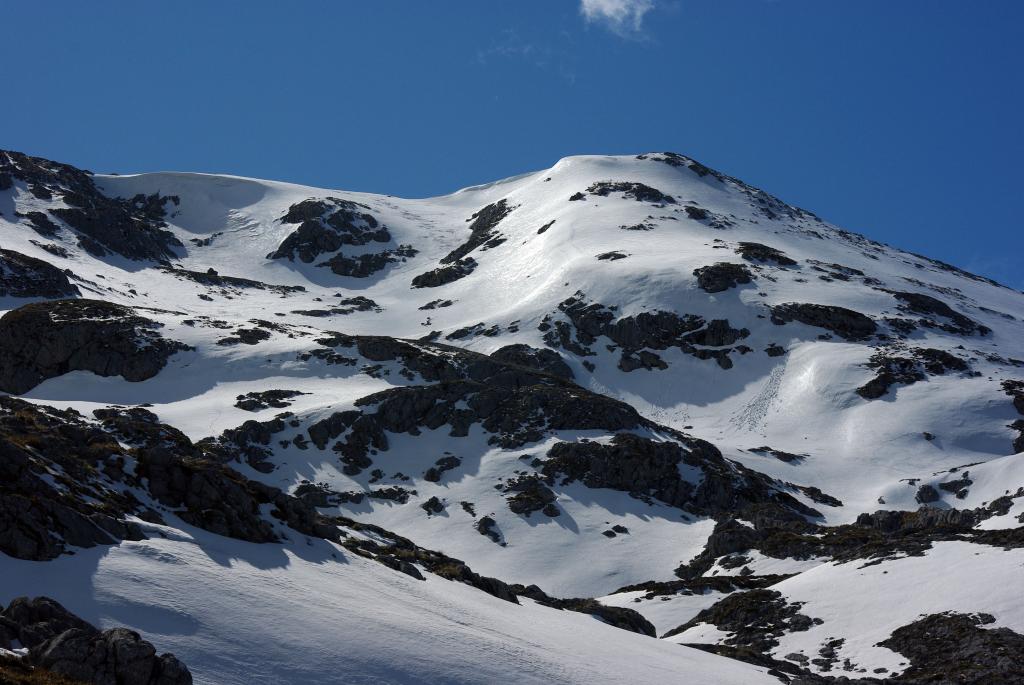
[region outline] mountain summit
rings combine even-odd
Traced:
[[[0,603],[0,669],[45,669],[90,683],[583,683],[658,682],[737,683],[991,683],[1023,680],[1024,447],[1024,294],[950,265],[870,240],[677,153],[568,157],[543,170],[429,199],[408,199],[193,172],[103,176],[18,152],[0,153]],[[144,655],[130,676],[117,659],[127,644]]]

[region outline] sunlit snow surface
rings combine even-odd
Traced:
[[[370,393],[411,382],[394,372],[374,379],[359,369],[297,359],[323,330],[413,338],[481,323],[501,326],[500,334],[446,341],[485,353],[516,342],[544,347],[538,323],[577,291],[625,316],[655,309],[695,314],[749,329],[750,354],[733,354],[729,371],[673,349],[659,352],[669,369],[624,373],[615,366],[619,356],[597,343],[594,372],[566,353],[578,384],[631,403],[645,417],[715,443],[725,456],[786,482],[817,487],[844,502],[842,507],[816,506],[832,524],[878,509],[914,509],[917,484],[942,481],[950,468],[968,464],[974,483],[964,501],[945,494],[940,506],[977,507],[1024,484],[1022,458],[1010,456],[1015,410],[998,383],[1024,373],[983,357],[1024,358],[1024,294],[943,270],[922,258],[842,236],[812,216],[768,218],[738,186],[648,159],[590,156],[562,159],[553,168],[437,198],[414,200],[215,175],[172,173],[96,177],[108,195],[180,195],[168,226],[185,245],[178,266],[307,289],[289,296],[253,289],[203,300],[208,288],[120,258],[95,259],[76,247],[65,260],[37,247],[38,237],[2,206],[3,245],[77,273],[83,295],[151,309],[165,336],[196,347],[174,356],[159,376],[139,384],[78,371],[44,382],[23,397],[83,412],[111,404],[152,404],[151,410],[195,440],[281,411],[246,412],[233,406],[236,395],[275,388],[305,391],[290,407],[302,424],[283,439]],[[611,628],[586,615],[506,602],[433,576],[420,582],[316,540],[256,547],[182,526],[146,541],[90,550],[43,564],[0,558],[0,601],[24,594],[50,594],[91,621],[133,627],[189,664],[199,682],[761,682],[763,670],[675,645],[701,636],[684,634],[662,642]],[[715,522],[686,516],[678,509],[576,484],[559,489],[559,518],[515,516],[494,486],[559,439],[600,436],[575,431],[515,450],[494,449],[477,426],[467,438],[451,438],[446,428],[416,436],[394,435],[374,466],[412,476],[419,496],[405,506],[377,501],[343,507],[342,514],[375,523],[465,561],[478,572],[566,597],[600,597],[632,583],[673,579],[673,569],[699,553]],[[900,658],[874,644],[922,614],[945,610],[989,611],[1001,625],[1024,629],[1019,587],[1021,553],[962,543],[941,543],[925,555],[872,566],[752,559],[756,573],[800,573],[775,587],[825,624],[784,637],[775,654],[813,653],[828,637],[846,637],[840,656],[866,668],[900,669]],[[926,291],[994,331],[986,337],[966,337],[920,328],[911,342],[967,355],[978,375],[950,374],[894,389],[883,398],[867,402],[852,392],[871,378],[868,345],[818,339],[821,328],[771,324],[766,307],[790,301],[840,305],[880,319],[898,314],[893,296],[858,280],[823,282],[807,259],[859,269],[892,290]],[[364,203],[400,244],[412,244],[420,253],[366,279],[343,278],[313,264],[266,259],[296,226],[279,222],[291,204],[328,195]],[[479,265],[472,275],[440,288],[410,289],[410,281],[467,239],[470,215],[500,198],[516,208],[497,227],[506,242],[472,254]],[[288,490],[306,479],[343,491],[364,488],[365,477],[343,476],[335,453],[274,443],[273,473],[238,467],[247,476]],[[800,265],[786,270],[766,267],[755,283],[711,295],[697,288],[693,270],[720,261],[743,263],[732,248],[741,240],[778,247]],[[602,600],[641,611],[662,632],[686,622],[719,596],[675,597],[634,602],[637,592]],[[203,316],[239,325],[257,317],[293,327],[258,345],[218,346],[224,330],[182,323]],[[659,207],[613,195],[569,202],[571,195],[606,180],[638,181],[675,196],[680,204]],[[329,306],[339,295],[371,297],[383,310],[317,319],[291,312]],[[495,519],[506,547],[479,535],[461,500]],[[688,200],[729,219],[733,226],[715,230],[680,210]],[[463,460],[436,485],[420,476],[446,450]],[[765,445],[807,457],[791,464],[747,450]],[[434,494],[448,501],[446,512],[429,518],[417,504]],[[982,528],[1014,527],[1023,499],[1007,515],[987,520]],[[17,188],[20,212],[44,202]],[[435,299],[454,300],[453,306],[422,312],[419,307]],[[617,523],[631,532],[610,539],[600,534]],[[762,352],[773,342],[789,351],[777,358]],[[629,257],[599,262],[596,255],[615,250]],[[13,309],[26,301],[3,298],[0,307]],[[622,230],[646,220],[651,231]]]

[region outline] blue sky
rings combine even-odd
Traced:
[[[50,1],[5,3],[0,62],[5,77],[0,112],[0,146],[72,163],[96,171],[192,170],[229,173],[408,196],[427,196],[547,166],[566,154],[679,151],[872,238],[936,257],[1024,289],[1023,127],[1024,83],[1024,2],[1008,0],[455,0],[91,2]]]

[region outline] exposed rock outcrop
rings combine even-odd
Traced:
[[[927,317],[919,320],[920,324],[930,327],[938,328],[954,334],[967,335],[976,334],[985,335],[991,332],[989,328],[952,309],[948,304],[932,296],[914,292],[887,291],[902,303],[901,308],[905,311]],[[939,317],[939,322],[933,317]]]
[[[138,525],[123,521],[126,512],[138,510],[134,498],[113,488],[104,476],[116,481],[123,479],[127,453],[114,438],[76,412],[33,405],[15,398],[1,397],[0,402],[0,552],[20,559],[45,560],[57,557],[69,547],[90,547],[143,537]]]
[[[418,251],[408,245],[401,245],[397,248],[352,256],[348,256],[340,253],[317,265],[327,267],[337,275],[355,278],[366,278],[384,269],[390,264],[399,262],[416,255]]]
[[[723,555],[757,550],[769,557],[802,559],[825,558],[840,562],[860,561],[869,564],[902,555],[923,555],[935,541],[959,540],[995,546],[1018,547],[1024,545],[1024,528],[978,531],[973,528],[981,521],[999,512],[1004,503],[994,502],[987,507],[970,510],[942,509],[926,506],[914,511],[884,510],[858,516],[854,523],[834,526],[822,526],[801,517],[796,517],[775,506],[751,506],[744,510],[742,518],[751,524],[722,519],[716,526],[700,555],[676,569],[677,576],[686,579],[699,578],[713,566],[715,560]],[[919,501],[928,503],[939,496],[935,488],[927,485],[926,494]]]
[[[338,251],[345,247],[359,247],[374,243],[391,243],[391,233],[369,212],[370,208],[364,204],[332,197],[320,199],[308,199],[291,206],[286,214],[280,219],[281,223],[299,225],[273,252],[267,255],[267,259],[287,259],[292,262],[296,257],[305,264],[313,262],[322,255],[337,253],[316,265],[328,268],[337,275],[358,278],[366,278],[394,263],[416,255],[418,251],[409,245],[400,245],[390,249],[348,255]]]
[[[745,259],[752,262],[762,262],[771,263],[781,266],[794,266],[798,263],[787,256],[781,251],[775,248],[758,243],[752,242],[739,242],[735,251]]]
[[[424,475],[424,480],[431,482],[440,482],[444,473],[458,468],[461,464],[461,459],[450,454],[447,454],[435,461],[435,465],[427,469]]]
[[[876,333],[877,325],[873,319],[858,312],[838,306],[801,303],[788,303],[772,307],[771,314],[772,322],[779,325],[794,321],[828,330],[849,341],[857,341],[866,340]]]
[[[1024,415],[1024,381],[1012,379],[1013,380],[1006,380],[1001,383],[1001,387],[1006,394],[1011,398],[1014,406],[1019,414]]]
[[[335,252],[344,246],[361,246],[372,242],[387,243],[391,241],[391,236],[386,227],[380,225],[376,218],[368,212],[369,207],[359,203],[330,197],[322,199],[308,199],[291,206],[288,211],[279,221],[286,224],[298,224],[298,228],[288,235],[275,251],[268,255],[268,259],[298,259],[309,264],[322,254]]]
[[[471,252],[479,248],[483,251],[496,247],[507,240],[495,230],[497,225],[514,210],[515,206],[510,206],[505,198],[495,203],[486,206],[472,215],[467,221],[472,221],[469,227],[470,236],[465,243],[456,248],[440,260],[441,264],[454,264],[460,262]]]
[[[135,632],[124,628],[115,628],[102,631],[71,613],[55,600],[45,597],[19,597],[0,613],[0,647],[10,649],[13,639],[29,650],[23,660],[21,672],[29,673],[28,668],[38,668],[50,675],[62,676],[81,683],[100,685],[190,685],[193,681],[188,668],[172,654],[157,654],[155,647]]]
[[[155,647],[135,632],[124,628],[115,628],[100,632],[72,629],[60,634],[30,652],[28,658],[31,663],[52,672],[87,683],[129,685],[189,685],[194,681],[187,667],[171,654],[157,655]]]
[[[490,358],[506,363],[539,370],[568,380],[573,380],[573,372],[558,353],[551,350],[534,348],[524,344],[513,344],[502,347],[490,354]]]
[[[0,248],[0,297],[22,297],[67,298],[81,295],[78,288],[69,281],[70,271],[64,271],[43,260],[28,256],[18,252]]]
[[[506,499],[510,509],[514,513],[529,517],[533,512],[540,511],[551,517],[558,516],[560,512],[554,504],[556,497],[555,493],[536,475],[523,475],[505,484],[504,492],[513,494]]]
[[[675,199],[659,190],[641,183],[624,181],[601,181],[593,184],[587,188],[587,194],[606,197],[614,193],[622,193],[623,197],[641,202],[660,204],[675,204]]]
[[[411,284],[413,288],[439,287],[468,276],[475,270],[477,263],[472,257],[466,257],[455,262],[428,271],[413,278]]]
[[[720,630],[730,634],[724,641],[725,645],[749,648],[765,654],[779,644],[778,638],[786,633],[806,631],[822,621],[801,613],[802,604],[786,602],[780,592],[768,589],[756,589],[731,594],[710,607],[701,611],[688,622],[667,632],[663,637],[670,637],[684,632],[694,626],[704,623],[716,626]]]
[[[498,360],[489,356],[431,343],[413,343],[390,338],[336,334],[318,341],[333,347],[355,348],[361,356],[374,361],[397,360],[403,364],[403,374],[418,374],[434,385],[396,387],[356,400],[357,410],[338,412],[309,426],[309,439],[320,448],[344,434],[344,439],[334,445],[348,474],[355,474],[371,465],[371,452],[387,449],[387,432],[418,434],[424,428],[432,430],[448,425],[453,438],[466,436],[471,426],[479,425],[490,435],[489,443],[505,447],[516,447],[541,439],[548,431],[574,429],[632,430],[644,422],[630,405],[582,389],[566,379],[546,371]]]
[[[193,271],[180,268],[164,267],[164,271],[182,280],[188,280],[203,285],[229,292],[249,289],[264,290],[284,295],[300,292],[305,292],[306,288],[302,286],[292,286],[268,284],[250,279],[220,275],[217,271],[211,268],[206,271]]]
[[[685,169],[699,177],[710,181],[732,186],[747,197],[751,206],[772,221],[783,217],[796,221],[807,220],[821,222],[814,214],[808,211],[786,203],[760,189],[752,187],[739,179],[727,175],[686,156],[672,152],[636,155],[638,160],[649,160],[681,169]]]
[[[545,606],[556,609],[573,611],[589,614],[614,627],[650,637],[656,637],[655,627],[639,613],[630,609],[606,606],[594,599],[588,598],[575,598],[563,599],[550,597],[536,585],[524,586],[514,584],[513,589],[517,595],[527,597]]]
[[[73,614],[59,603],[49,597],[17,597],[5,609],[0,604],[0,648],[10,649],[14,641],[19,642],[24,648],[33,649],[66,631],[74,629],[86,631],[95,630],[90,624]]]
[[[99,425],[70,410],[62,411],[3,396],[0,407],[0,552],[22,559],[51,560],[71,547],[90,547],[144,537],[139,525],[125,520],[128,514],[160,522],[160,515],[144,506],[133,492],[144,492],[188,522],[215,533],[256,542],[269,542],[279,539],[260,508],[267,504],[272,516],[302,534],[335,540],[340,536],[335,525],[301,500],[247,478],[223,464],[244,458],[244,447],[227,439],[193,444],[183,433],[158,421],[157,417],[143,408],[95,410]]]
[[[713,293],[722,292],[738,285],[751,283],[753,278],[748,268],[744,265],[725,262],[719,262],[712,265],[698,268],[692,272],[697,279],[698,285],[704,292]]]
[[[235,407],[248,411],[258,411],[269,408],[284,408],[290,406],[289,400],[295,397],[308,394],[302,391],[292,390],[275,390],[251,392],[236,397]]]
[[[78,234],[79,242],[90,254],[101,257],[111,252],[119,254],[130,259],[162,261],[176,256],[174,248],[181,247],[180,241],[167,229],[163,220],[168,202],[176,206],[180,201],[176,196],[138,195],[130,199],[109,198],[97,188],[90,173],[71,166],[11,151],[0,151],[0,175],[25,183],[38,199],[60,198],[65,206],[48,210],[51,215],[61,220]],[[30,218],[37,231],[50,235],[57,232],[49,229],[54,223],[44,216]]]
[[[411,284],[413,288],[424,288],[439,287],[463,278],[473,272],[478,265],[476,259],[467,255],[476,250],[484,251],[499,246],[507,239],[497,231],[497,225],[517,207],[508,204],[507,200],[503,199],[482,208],[466,220],[471,222],[469,227],[470,235],[465,242],[440,259],[440,266],[413,278]]]
[[[748,336],[749,330],[732,328],[727,320],[713,320],[709,322],[697,315],[682,315],[666,311],[645,312],[627,317],[618,317],[614,307],[588,302],[584,293],[578,292],[558,305],[566,320],[554,319],[549,314],[538,327],[544,334],[545,343],[552,347],[560,347],[580,356],[591,356],[598,336],[605,336],[622,349],[619,369],[630,371],[640,368],[668,368],[656,354],[642,352],[644,348],[660,350],[676,347],[685,353],[704,360],[713,359],[725,370],[734,366],[729,354],[735,350],[727,347]]]
[[[962,359],[946,351],[930,348],[914,348],[904,351],[891,351],[883,349],[874,353],[866,366],[877,371],[877,376],[856,390],[857,394],[866,399],[876,399],[887,394],[891,386],[898,384],[907,385],[926,380],[930,376],[943,375],[950,371],[965,372],[969,370],[968,364]]]
[[[1024,662],[1019,658],[1024,651],[1024,636],[1007,628],[982,627],[994,623],[995,618],[986,614],[969,615],[949,612],[941,614],[931,614],[894,631],[890,637],[878,645],[900,653],[910,661],[910,666],[896,680],[902,683],[943,683],[950,682],[966,685],[986,685],[990,683],[1024,682]]]
[[[76,370],[91,371],[101,376],[119,375],[129,381],[139,382],[155,376],[165,365],[169,357],[175,353],[189,348],[184,344],[163,338],[158,332],[160,324],[144,317],[131,308],[96,300],[80,299],[33,303],[8,312],[0,318],[0,390],[16,394],[26,392],[43,381]]]
[[[718,449],[703,440],[677,435],[678,442],[660,442],[628,433],[618,433],[608,444],[589,441],[556,443],[547,453],[547,459],[538,465],[541,473],[564,486],[577,480],[591,488],[608,488],[627,492],[640,499],[653,498],[696,514],[716,516],[744,511],[753,506],[772,504],[804,521],[803,516],[821,516],[818,512],[803,505],[766,476],[724,459]],[[689,480],[682,475],[688,467],[700,471]]]

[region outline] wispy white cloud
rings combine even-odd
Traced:
[[[654,0],[581,0],[580,11],[587,22],[601,23],[616,33],[625,36],[637,36],[642,34],[644,17],[654,6]]]
[[[477,61],[484,65],[494,57],[522,59],[542,68],[546,66],[550,58],[551,48],[523,40],[515,30],[507,29],[501,33],[497,40],[493,40],[490,46],[477,52]]]
[[[487,48],[478,50],[476,54],[476,62],[485,67],[494,62],[505,60],[517,61],[556,74],[571,85],[576,79],[573,56],[564,46],[571,41],[568,36],[562,36],[563,40],[559,46],[554,48],[543,38],[536,42],[524,40],[514,29],[507,29],[499,33]]]

